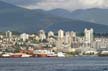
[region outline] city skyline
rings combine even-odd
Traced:
[[[94,31],[96,31],[92,28],[89,29],[85,28],[83,32],[85,34],[82,36],[76,34],[79,34],[73,31],[68,31],[66,32],[61,29],[58,30],[56,35],[51,29],[47,34],[44,30],[40,30],[37,34],[32,34],[22,33],[18,35],[12,34],[14,33],[10,31],[6,31],[4,35],[0,34],[0,43],[1,49],[0,47],[1,53],[0,51],[1,55],[0,57],[31,57],[31,56],[34,57],[48,57],[53,56],[60,57],[64,57],[70,55],[72,56],[79,55],[77,56],[82,55],[80,56],[87,55],[100,55],[100,50],[102,55],[105,55],[103,54],[107,55],[108,51],[107,47],[108,43],[106,42],[108,42],[108,38],[107,37],[99,36],[101,37],[94,36]]]

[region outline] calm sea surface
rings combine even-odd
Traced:
[[[0,58],[0,71],[108,71],[108,57],[72,57],[70,58]]]

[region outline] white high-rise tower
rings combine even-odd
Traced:
[[[58,38],[64,38],[64,31],[60,29],[58,32]]]
[[[45,39],[46,39],[45,31],[44,30],[40,30],[39,33],[39,37],[41,41]]]
[[[53,36],[54,36],[54,32],[50,31],[48,33],[48,37]]]
[[[87,29],[87,27],[84,31],[85,35],[85,40],[87,43],[91,43],[93,40],[93,32],[94,32],[92,28],[91,29]]]
[[[11,31],[7,31],[6,33],[6,37],[10,38],[11,36],[12,38],[12,32]]]

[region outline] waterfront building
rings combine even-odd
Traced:
[[[2,35],[0,35],[0,39],[3,39],[5,37]]]

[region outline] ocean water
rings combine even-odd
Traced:
[[[108,71],[108,57],[71,57],[69,58],[0,58],[0,71]]]

